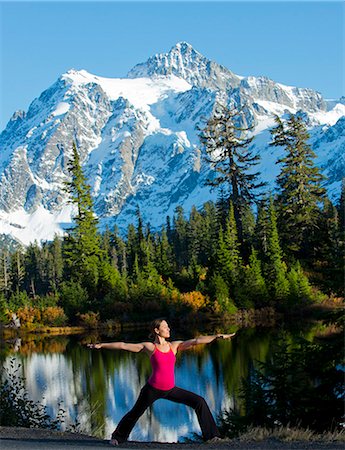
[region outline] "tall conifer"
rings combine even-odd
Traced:
[[[268,243],[267,260],[265,271],[268,286],[270,293],[273,298],[272,300],[277,300],[282,303],[286,299],[289,292],[289,284],[286,275],[287,269],[285,264],[283,261],[283,255],[279,240],[276,213],[272,197],[270,200],[268,213],[269,213]]]
[[[98,221],[93,211],[93,204],[90,189],[82,169],[79,154],[75,143],[73,142],[72,157],[68,164],[68,169],[71,176],[71,180],[65,183],[66,189],[70,197],[69,201],[77,207],[77,214],[73,219],[76,225],[69,229],[64,249],[66,263],[66,267],[72,279],[79,281],[88,289],[90,294],[95,292],[98,280],[98,264],[102,254],[100,246],[100,239],[97,230]]]
[[[214,114],[208,121],[205,127],[200,134],[200,139],[205,148],[206,152],[205,161],[210,163],[214,170],[214,176],[206,182],[209,186],[217,187],[226,184],[230,193],[230,198],[233,203],[235,217],[239,238],[242,243],[243,236],[242,211],[244,206],[252,203],[255,197],[254,191],[265,184],[257,181],[259,176],[259,172],[253,174],[253,167],[258,163],[260,159],[259,155],[253,153],[251,146],[253,137],[248,137],[249,128],[245,128],[237,125],[241,120],[242,111],[235,110],[231,110],[221,105],[217,105]]]
[[[279,193],[277,201],[279,212],[279,221],[278,225],[284,248],[296,254],[301,252],[308,253],[308,240],[315,230],[318,223],[320,210],[318,204],[324,195],[326,190],[320,185],[324,178],[320,173],[314,162],[316,156],[308,143],[309,135],[302,117],[291,114],[285,124],[280,118],[276,117],[276,127],[271,130],[272,138],[271,146],[284,146],[285,155],[276,162],[281,165],[281,170],[277,178]]]

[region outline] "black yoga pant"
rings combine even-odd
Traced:
[[[122,418],[112,436],[112,438],[116,439],[120,442],[126,441],[134,426],[138,420],[148,407],[154,403],[157,399],[166,399],[177,403],[181,403],[191,407],[195,410],[197,416],[204,440],[208,440],[216,436],[220,436],[220,434],[210,410],[204,398],[194,393],[180,388],[176,386],[170,390],[158,390],[147,383],[141,390],[138,398],[133,408]]]

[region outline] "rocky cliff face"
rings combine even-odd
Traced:
[[[179,43],[166,54],[157,55],[133,68],[126,79],[106,79],[81,71],[70,70],[32,102],[27,112],[19,111],[15,113],[0,136],[0,233],[9,235],[25,243],[35,239],[52,238],[55,232],[61,232],[66,224],[70,223],[73,212],[63,189],[63,183],[68,177],[67,164],[71,154],[73,140],[77,143],[82,163],[92,189],[96,212],[103,226],[117,223],[122,229],[135,220],[133,214],[138,204],[145,220],[155,227],[165,223],[166,215],[172,215],[177,205],[182,205],[188,212],[193,204],[199,207],[217,194],[204,185],[212,169],[203,161],[198,134],[198,127],[202,127],[217,103],[244,107],[243,124],[254,126],[254,146],[262,156],[261,169],[263,178],[274,185],[274,178],[279,169],[275,164],[280,150],[267,147],[270,140],[269,128],[273,125],[274,113],[284,118],[288,112],[303,114],[308,124],[311,135],[311,143],[318,156],[318,163],[328,177],[328,187],[331,193],[338,189],[340,180],[345,172],[344,101],[325,101],[320,94],[312,90],[285,86],[264,77],[240,77],[215,62],[210,61],[186,43]]]

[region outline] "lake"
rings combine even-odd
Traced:
[[[145,383],[151,372],[148,355],[123,351],[91,350],[84,345],[88,342],[111,341],[139,342],[147,339],[147,329],[123,332],[114,336],[85,335],[81,336],[26,336],[9,341],[3,346],[2,355],[3,364],[8,368],[13,357],[20,373],[26,378],[26,387],[31,399],[43,401],[47,406],[49,414],[56,414],[61,400],[66,411],[67,421],[72,421],[77,417],[83,432],[105,438],[109,438],[120,419],[134,404],[141,388]],[[310,338],[318,327],[307,325],[303,331],[296,331],[266,328],[241,329],[233,340],[219,340],[207,345],[199,345],[190,350],[178,353],[176,365],[176,385],[199,394],[205,398],[215,416],[222,410],[241,405],[241,399],[238,393],[242,378],[248,377],[253,368],[270,357],[274,343],[281,337],[290,342],[294,342],[299,336]],[[130,440],[173,442],[200,432],[196,416],[193,410],[185,406],[159,399],[141,418],[130,436]],[[191,338],[185,333],[172,333],[172,339]],[[234,328],[222,329],[218,327],[216,332],[233,332]],[[198,334],[206,334],[202,329]]]

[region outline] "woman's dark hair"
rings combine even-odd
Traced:
[[[160,327],[161,323],[165,320],[167,319],[163,318],[158,318],[154,320],[153,320],[150,325],[150,330],[149,339],[154,340],[156,336],[155,329]]]

